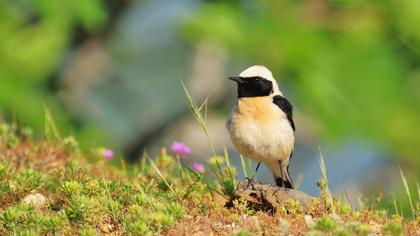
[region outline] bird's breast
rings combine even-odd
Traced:
[[[280,160],[289,157],[293,149],[294,143],[294,133],[285,115],[272,101],[270,97],[244,98],[240,99],[228,122],[228,129],[233,143],[239,150],[241,154],[257,161],[274,160],[272,159]]]

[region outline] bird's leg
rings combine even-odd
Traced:
[[[251,183],[255,182],[255,177],[260,166],[261,162],[260,161],[257,165],[255,170],[252,176],[249,180],[250,184]]]
[[[287,163],[288,162],[280,161],[279,160],[280,170],[280,177],[277,177],[275,176],[276,185],[279,187],[289,189],[293,189],[293,186],[292,181],[288,172],[288,170],[283,167],[283,163]]]
[[[283,169],[282,166],[283,168],[282,161],[279,161],[280,166],[281,180],[281,187],[284,187],[285,186],[284,179]]]

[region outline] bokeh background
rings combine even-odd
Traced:
[[[31,127],[39,136],[44,131],[44,106],[49,107],[62,134],[76,136],[83,148],[93,145],[111,147],[129,160],[137,160],[145,150],[152,156],[176,139],[192,147],[193,153],[185,161],[190,162],[194,159],[204,162],[211,156],[204,135],[188,110],[180,80],[184,82],[199,103],[208,98],[209,105],[208,118],[210,134],[219,152],[227,148],[235,163],[240,163],[225,129],[225,119],[235,102],[236,88],[227,78],[254,64],[262,64],[272,70],[283,92],[294,103],[297,142],[291,170],[301,189],[312,194],[317,194],[316,182],[320,175],[318,160],[320,149],[325,158],[332,189],[339,194],[344,188],[347,195],[356,196],[360,193],[369,196],[382,192],[388,197],[392,190],[398,198],[401,188],[398,165],[404,170],[414,188],[420,176],[420,4],[417,0],[253,0],[210,1],[189,0],[103,0],[0,0],[0,111],[3,120]],[[267,182],[273,181],[267,169],[261,169],[258,178]]]

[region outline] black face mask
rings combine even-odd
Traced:
[[[238,98],[249,97],[256,97],[269,96],[273,91],[273,86],[272,82],[268,80],[258,76],[254,77],[245,77],[247,78],[239,77],[230,77],[228,78],[238,83]]]

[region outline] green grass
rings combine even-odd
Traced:
[[[102,171],[109,172],[107,177],[89,173],[95,170],[90,164],[71,160],[68,165],[48,172],[41,172],[26,168],[19,170],[8,166],[4,161],[0,163],[1,175],[2,205],[0,212],[0,235],[13,235],[25,232],[33,232],[37,235],[43,235],[47,233],[72,234],[90,228],[106,234],[108,228],[111,232],[116,230],[132,234],[144,234],[163,231],[187,213],[186,209],[180,202],[197,197],[191,191],[177,185],[177,196],[172,192],[155,177],[151,171],[146,174],[139,173],[135,176],[125,176],[111,170],[103,170],[110,167],[105,167],[100,163]],[[22,197],[38,191],[48,198],[48,202],[39,209],[33,206],[22,203]],[[200,182],[195,181],[188,184],[194,189],[201,189]],[[150,181],[142,181],[146,177]],[[183,195],[182,201],[178,198]]]
[[[18,136],[18,132],[12,132],[8,127],[7,132],[2,132],[0,138],[0,217],[0,235],[43,235],[47,234],[66,235],[75,234],[91,235],[90,232],[103,233],[116,232],[135,235],[143,235],[161,232],[165,230],[187,214],[187,209],[184,202],[196,202],[210,196],[204,183],[196,173],[185,171],[185,177],[182,183],[174,170],[175,162],[172,156],[160,156],[149,164],[126,166],[125,171],[105,160],[94,149],[90,155],[84,156],[78,150],[68,146],[63,141],[50,139],[36,143],[31,140]],[[35,205],[23,203],[22,198],[34,193],[41,193],[47,200],[45,204]],[[27,152],[26,160],[18,159],[22,157],[20,151]],[[45,155],[49,150],[51,155],[49,161]],[[59,159],[62,155],[66,156],[64,162]],[[118,159],[112,161],[118,164]]]
[[[15,125],[0,124],[0,235],[149,235],[158,234],[181,235],[200,232],[204,234],[243,235],[277,235],[281,234],[302,235],[368,235],[374,233],[381,233],[385,235],[413,235],[420,230],[420,196],[411,195],[407,180],[401,170],[402,185],[410,202],[410,216],[404,216],[398,208],[401,204],[400,199],[394,198],[391,205],[397,213],[393,215],[386,209],[380,209],[368,203],[365,208],[354,209],[343,199],[332,196],[328,187],[327,170],[321,154],[320,165],[323,178],[317,183],[320,188],[320,197],[314,200],[311,207],[305,211],[298,201],[288,200],[275,212],[259,212],[249,208],[245,199],[234,201],[234,207],[229,209],[225,207],[226,200],[235,192],[237,171],[231,164],[228,152],[218,155],[212,145],[206,125],[206,104],[198,106],[186,90],[187,100],[195,116],[208,139],[213,156],[209,158],[208,171],[204,174],[195,172],[188,166],[182,165],[176,155],[169,154],[164,147],[153,159],[146,155],[136,164],[126,164],[120,156],[116,156],[111,160],[106,160],[103,155],[104,148],[94,147],[88,152],[82,153],[76,140],[71,137],[63,137],[58,131],[50,114],[46,109],[46,124],[45,139],[33,141],[31,129],[19,128]],[[24,200],[36,193],[40,194],[45,198],[45,202],[35,203]],[[253,169],[241,158],[242,169],[246,177]]]

